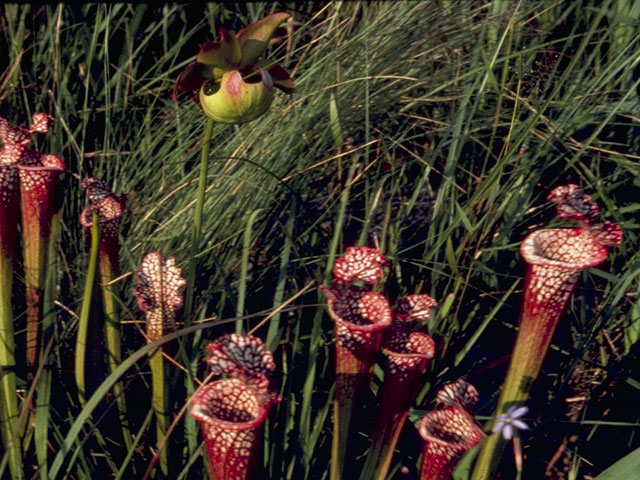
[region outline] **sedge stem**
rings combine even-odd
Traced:
[[[120,322],[116,300],[116,295],[112,283],[114,279],[114,275],[117,265],[113,265],[108,255],[100,253],[99,263],[105,318],[105,327],[107,354],[111,374],[118,367],[121,362],[121,345]],[[113,393],[116,400],[117,409],[125,444],[127,450],[131,449],[132,442],[131,435],[128,425],[127,414],[126,399],[122,382],[117,382],[114,386]]]
[[[20,442],[17,437],[18,429],[18,407],[16,391],[15,356],[15,344],[11,298],[11,294],[13,267],[13,260],[0,247],[0,289],[0,428],[2,436],[3,445],[7,456],[12,480],[23,479],[22,455]]]
[[[75,370],[75,376],[79,399],[82,406],[86,405],[85,368],[86,350],[92,294],[95,280],[98,261],[99,242],[100,236],[100,229],[97,211],[92,214],[91,243],[91,247],[87,275],[80,314],[78,328],[76,343]]]

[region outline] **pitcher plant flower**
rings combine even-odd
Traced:
[[[532,382],[537,378],[555,330],[569,298],[583,270],[601,264],[607,257],[610,247],[621,242],[621,230],[617,224],[610,222],[599,223],[599,211],[597,205],[576,185],[559,186],[551,192],[547,199],[557,203],[557,217],[577,220],[582,226],[574,228],[555,228],[539,230],[526,237],[521,246],[521,252],[527,266],[519,328],[505,382],[499,399],[495,417],[506,412],[507,408],[522,405],[527,398]],[[491,435],[481,449],[472,478],[476,480],[491,478],[499,460],[504,443],[498,435]]]
[[[432,310],[438,303],[426,293],[407,296],[394,312],[394,319],[384,338],[382,351],[385,355],[385,370],[381,401],[375,428],[372,435],[372,443],[360,476],[361,480],[379,479],[384,480],[387,476],[395,447],[411,406],[420,388],[420,380],[428,363],[435,356],[435,343],[425,332],[413,330],[414,325],[429,319]]]
[[[272,354],[257,337],[231,334],[224,336],[209,344],[206,350],[211,354],[207,362],[213,373],[226,377],[203,386],[194,394],[191,400],[192,409],[190,415],[200,422],[207,451],[209,472],[212,479],[246,480],[250,478],[254,472],[259,456],[263,425],[271,406],[280,399],[270,391],[270,381],[275,368]]]
[[[419,425],[419,433],[424,441],[419,480],[449,480],[456,465],[463,453],[477,445],[485,436],[484,431],[477,424],[469,412],[458,406],[452,406],[432,411],[423,417]]]
[[[135,272],[137,283],[133,293],[136,298],[139,309],[145,313],[147,341],[152,342],[169,333],[176,330],[175,311],[182,307],[184,300],[180,290],[186,283],[181,274],[181,269],[175,265],[175,259],[171,257],[165,257],[159,252],[153,252],[146,255]],[[168,475],[168,464],[166,450],[160,448],[166,434],[168,426],[167,408],[168,402],[162,349],[158,349],[151,354],[150,363],[152,375],[152,404],[156,419],[156,443],[160,451],[160,467],[164,475]]]
[[[291,15],[280,12],[268,16],[241,30],[237,34],[224,28],[219,28],[219,41],[203,43],[196,59],[178,77],[174,90],[174,99],[179,91],[198,91],[197,99],[208,118],[204,133],[190,251],[186,275],[187,279],[185,307],[184,311],[185,325],[189,324],[193,306],[195,283],[196,257],[199,248],[209,153],[214,122],[226,124],[238,124],[252,121],[266,112],[272,103],[274,86],[289,94],[294,93],[294,84],[286,70],[276,63],[261,58],[264,54],[275,31]]]
[[[20,442],[16,435],[19,429],[17,424],[18,416],[18,404],[16,395],[15,358],[15,343],[11,297],[19,205],[19,166],[26,152],[33,133],[45,133],[48,128],[49,117],[42,113],[32,115],[32,125],[28,129],[11,126],[5,118],[0,117],[0,138],[2,145],[0,152],[0,368],[2,372],[0,383],[0,426],[4,448],[9,452],[9,466],[12,478],[23,478],[22,454]],[[35,151],[26,155],[35,155]]]
[[[286,13],[281,12],[272,14],[240,30],[237,34],[223,27],[219,28],[219,42],[204,42],[196,59],[178,77],[174,92],[198,90],[198,99],[205,114],[215,122],[230,124],[246,123],[259,117],[267,111],[273,100],[273,88],[277,88],[288,94],[294,93],[294,84],[286,70],[276,63],[262,58],[276,29],[291,16]]]
[[[105,334],[108,360],[110,371],[113,372],[121,362],[121,348],[120,317],[118,311],[118,294],[113,283],[120,274],[119,257],[119,243],[118,234],[122,216],[125,210],[126,195],[114,195],[105,181],[92,177],[82,179],[81,189],[85,191],[90,204],[81,212],[79,220],[81,225],[89,229],[93,229],[93,213],[97,215],[97,224],[99,228],[98,263],[99,276],[105,316]],[[114,384],[114,392],[124,435],[125,442],[128,448],[131,443],[130,434],[127,426],[126,403],[122,381]]]
[[[336,347],[336,361],[335,366],[336,380],[333,404],[334,416],[334,428],[332,450],[331,479],[341,478],[347,445],[349,427],[352,419],[355,399],[370,379],[374,362],[382,342],[383,331],[391,324],[392,314],[390,306],[386,298],[381,294],[372,290],[370,286],[362,286],[351,284],[355,281],[371,285],[382,276],[382,266],[387,263],[386,258],[375,249],[367,247],[349,247],[343,257],[336,260],[333,271],[335,279],[329,288],[321,287],[327,298],[327,307],[330,317],[335,321]]]

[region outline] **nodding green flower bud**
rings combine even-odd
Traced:
[[[274,86],[288,94],[292,94],[295,88],[292,80],[286,70],[276,63],[261,58],[268,46],[270,40],[276,30],[290,15],[285,13],[276,13],[266,17],[236,33],[220,27],[219,42],[207,42],[203,44],[197,57],[178,77],[174,92],[174,98],[179,91],[199,91],[198,99],[206,115],[217,122],[234,124],[252,121],[267,111],[273,100]]]
[[[205,114],[216,122],[232,124],[250,122],[266,112],[273,100],[273,80],[267,71],[256,69],[256,71],[246,75],[237,70],[224,72],[220,81],[210,80],[201,87],[199,95],[200,103]]]

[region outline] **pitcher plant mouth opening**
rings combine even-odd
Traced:
[[[607,221],[601,222],[597,204],[575,184],[555,188],[548,196],[548,200],[556,202],[557,217],[577,221],[581,227],[543,229],[532,233],[525,238],[520,249],[527,266],[519,326],[508,371],[498,402],[494,419],[507,412],[507,408],[516,408],[524,404],[528,396],[531,385],[538,376],[556,328],[569,298],[583,270],[599,265],[606,260],[610,247],[621,242],[621,229],[617,224]],[[498,435],[492,435],[485,441],[475,466],[472,478],[476,480],[488,480],[497,467],[505,441]]]
[[[209,467],[214,479],[249,479],[256,466],[263,425],[269,411],[271,403],[266,401],[249,385],[243,379],[235,378],[226,378],[203,386],[191,399],[191,416],[200,422],[209,460]]]
[[[452,472],[463,453],[477,445],[485,436],[484,432],[475,422],[468,412],[456,406],[432,411],[423,417],[419,425],[419,432],[424,441],[423,454],[419,480],[450,480]]]
[[[272,354],[259,338],[248,335],[234,334],[223,335],[210,343],[206,349],[210,354],[207,363],[213,375],[226,377],[201,387],[191,398],[191,416],[200,422],[209,460],[209,470],[215,479],[249,479],[256,466],[263,425],[272,405],[280,400],[278,396],[270,391],[270,383],[275,367]]]

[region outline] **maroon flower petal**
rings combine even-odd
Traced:
[[[548,195],[547,200],[557,202],[557,217],[564,218],[574,219],[586,225],[593,225],[599,221],[599,210],[597,205],[592,200],[591,196],[583,193],[582,189],[578,186],[573,184],[557,187]]]
[[[176,98],[178,92],[191,91],[199,90],[205,82],[212,76],[210,72],[211,69],[205,65],[196,61],[194,61],[185,68],[179,75],[174,88],[173,97]]]
[[[454,406],[458,405],[471,413],[478,400],[478,392],[474,386],[462,379],[461,379],[449,384],[445,384],[437,393],[435,401],[446,407]]]
[[[183,303],[181,288],[186,284],[186,280],[181,276],[181,269],[175,265],[175,259],[171,257],[163,257],[160,252],[152,252],[145,256],[141,264],[135,271],[137,284],[133,292],[137,299],[138,306],[146,315],[147,336],[152,341],[171,331],[174,317],[174,311],[179,309]]]
[[[388,265],[387,259],[376,249],[369,247],[361,247],[348,247],[344,256],[336,259],[333,269],[333,274],[336,280],[347,282],[358,280],[367,283],[373,284],[376,280],[382,276],[381,265]]]
[[[282,91],[287,94],[293,94],[295,91],[295,87],[294,82],[291,78],[289,74],[283,67],[276,63],[269,62],[267,61],[268,66],[265,67],[270,75],[272,79],[274,86]],[[260,66],[260,61],[258,65]]]
[[[455,407],[450,407],[445,409],[435,410],[424,416],[419,425],[419,432],[424,441],[423,454],[420,476],[420,480],[449,480],[452,472],[463,453],[476,445],[481,441],[485,434],[466,411]]]
[[[219,375],[226,374],[243,377],[248,384],[252,385],[259,391],[266,392],[271,377],[275,369],[275,365],[272,354],[259,338],[248,335],[241,335],[233,333],[219,338],[207,345],[207,350],[210,354],[207,362],[213,372]]]
[[[426,294],[416,294],[405,297],[399,304],[394,313],[396,320],[403,322],[413,323],[414,322],[425,322],[429,320],[432,309],[437,306],[437,301],[428,295]]]
[[[270,403],[266,402],[249,386],[240,379],[228,378],[206,385],[193,395],[191,402],[191,416],[201,422],[203,434],[208,453],[211,469],[216,479],[235,480],[244,480],[249,478],[259,452],[263,424],[269,410]]]

